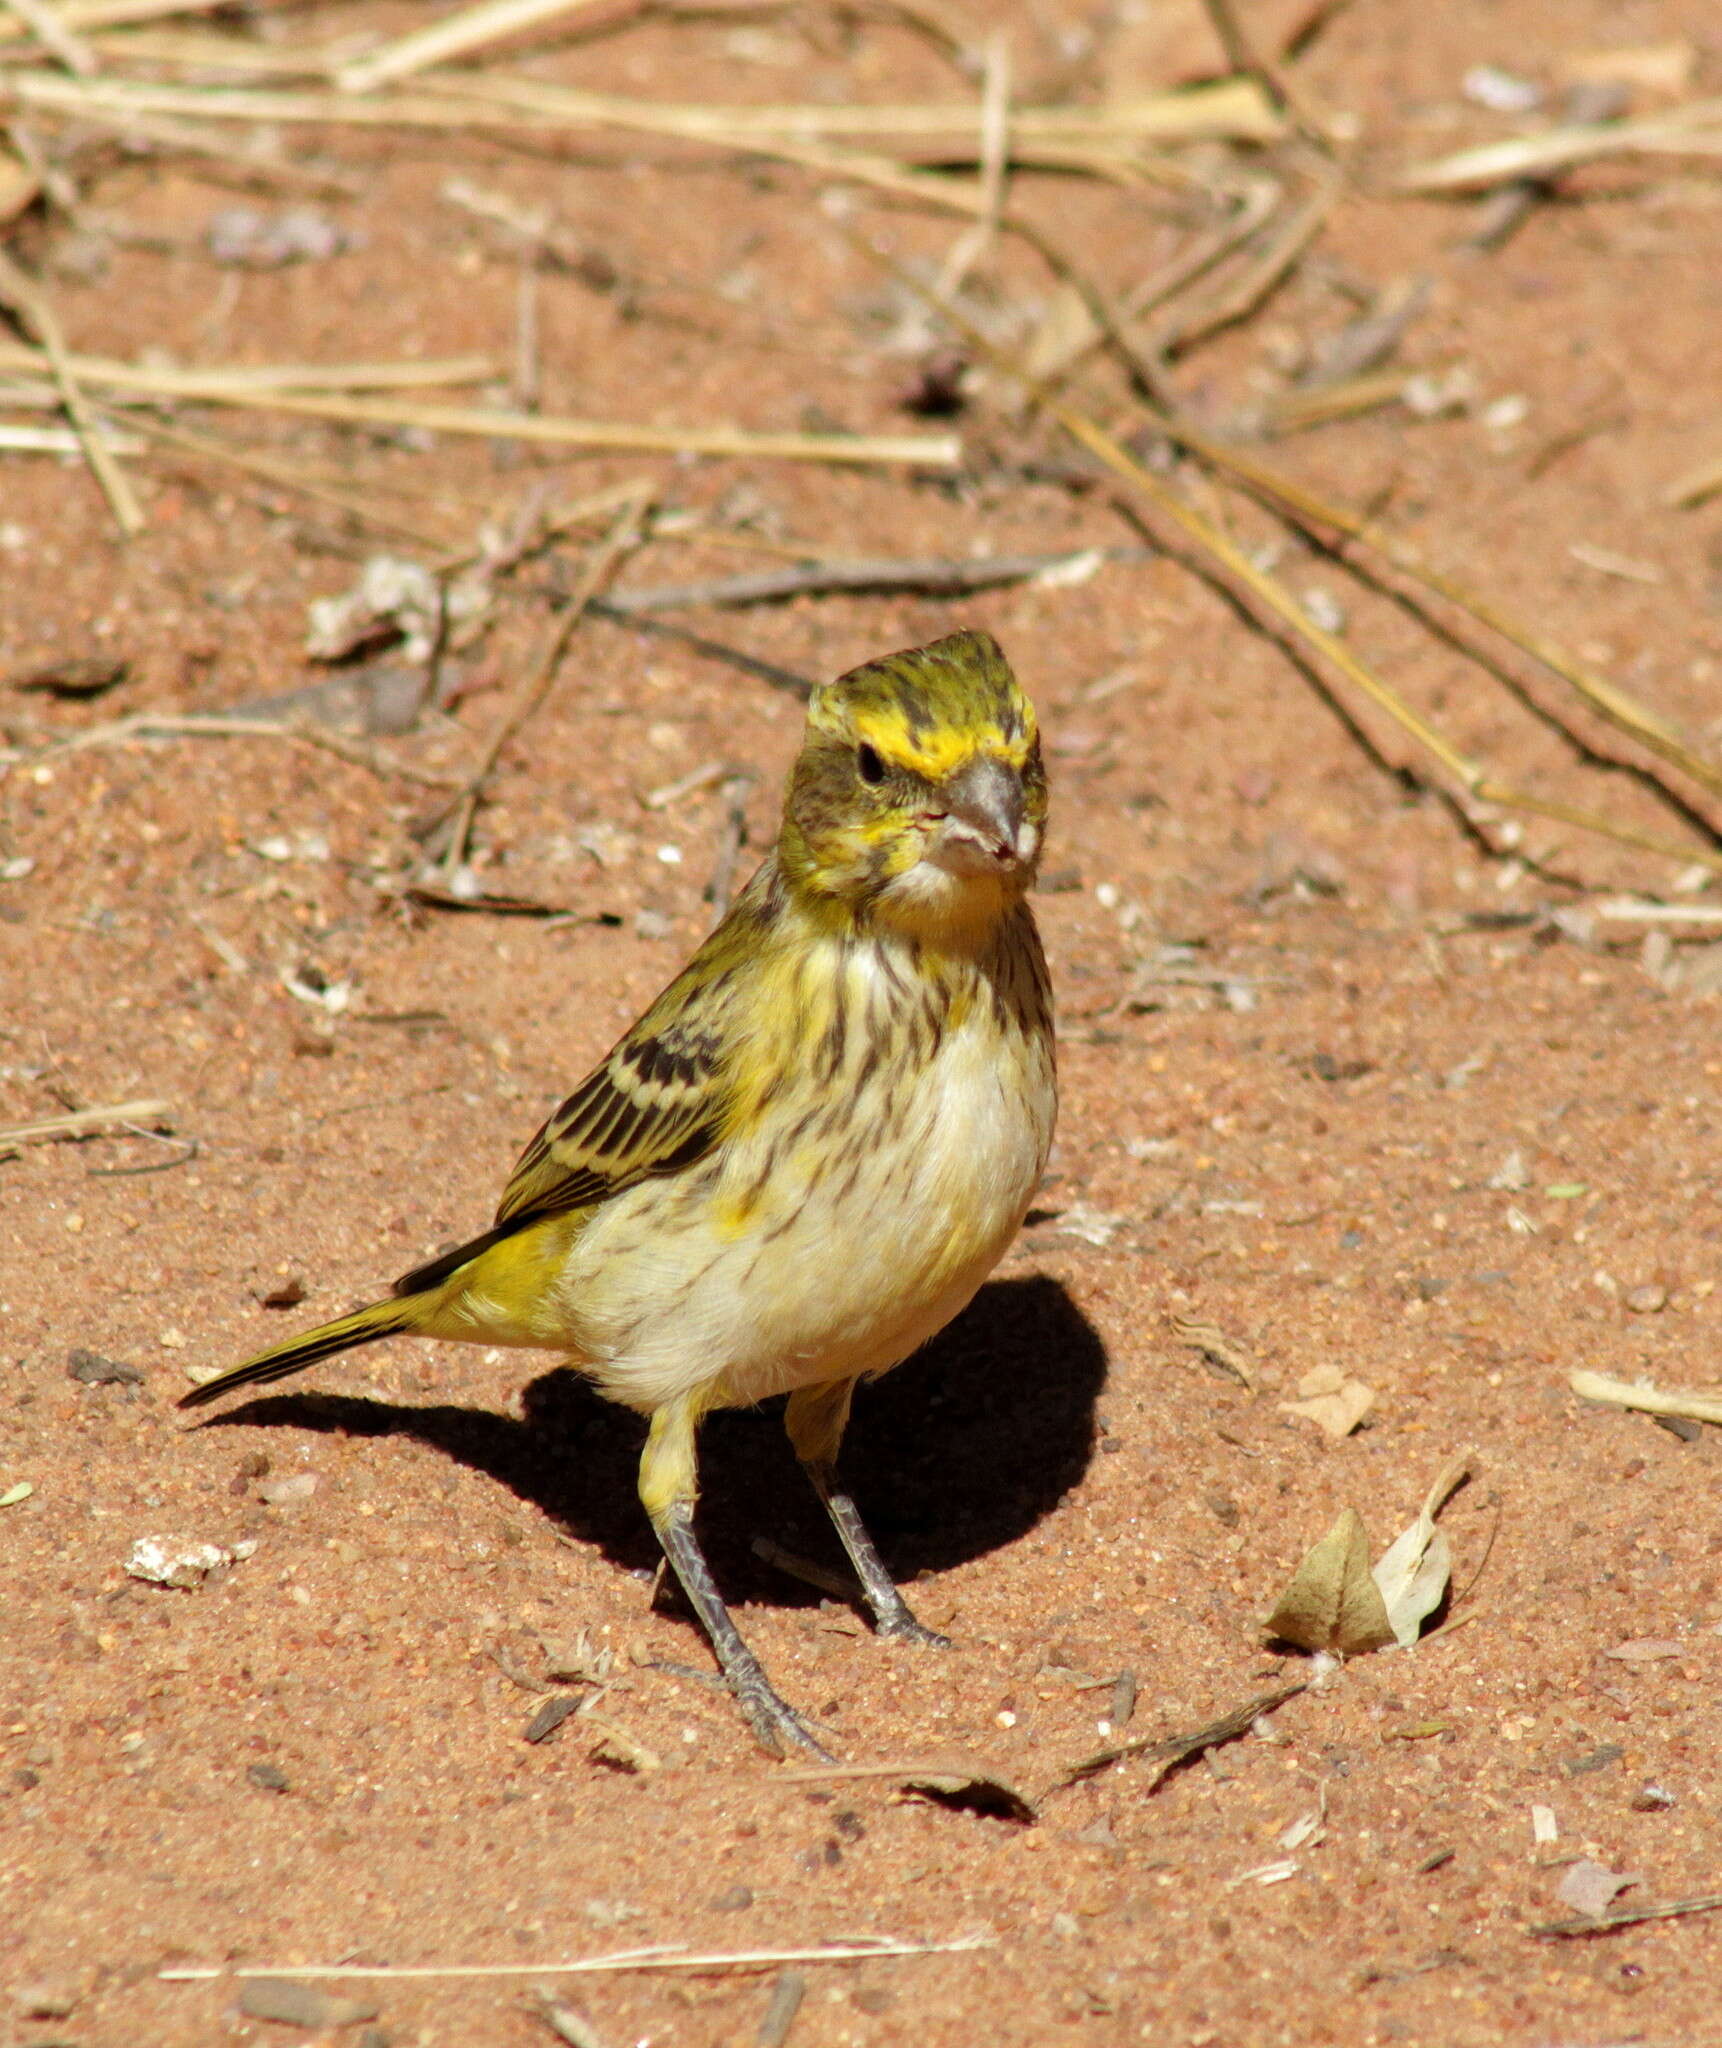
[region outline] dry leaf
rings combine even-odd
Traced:
[[[1346,1437],[1359,1425],[1374,1404],[1375,1394],[1364,1382],[1347,1378],[1339,1368],[1331,1365],[1315,1368],[1297,1383],[1298,1400],[1278,1404],[1282,1411],[1312,1420],[1326,1433],[1337,1440]]]
[[[1657,1415],[1681,1417],[1696,1421],[1722,1425],[1722,1394],[1679,1390],[1661,1391],[1650,1385],[1629,1383],[1587,1370],[1575,1370],[1568,1376],[1571,1389],[1583,1399]]]
[[[1449,1462],[1438,1475],[1415,1521],[1395,1540],[1374,1567],[1373,1574],[1397,1643],[1404,1647],[1417,1641],[1423,1623],[1444,1598],[1451,1578],[1451,1552],[1445,1536],[1434,1520],[1444,1502],[1470,1474],[1471,1452],[1463,1452]]]
[[[1682,1656],[1693,1646],[1674,1639],[1658,1639],[1650,1638],[1626,1641],[1603,1653],[1610,1658],[1630,1662],[1645,1662]]]
[[[1616,1873],[1587,1856],[1566,1869],[1557,1889],[1558,1900],[1579,1913],[1600,1919],[1609,1909],[1618,1893],[1638,1881],[1635,1875]]]
[[[1356,1509],[1346,1508],[1328,1533],[1309,1551],[1264,1624],[1268,1634],[1312,1651],[1358,1656],[1395,1640],[1395,1633],[1369,1565],[1367,1532]]]

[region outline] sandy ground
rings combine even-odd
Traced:
[[[0,688],[0,1122],[142,1100],[170,1104],[172,1132],[0,1146],[0,1498],[0,1671],[0,2043],[179,2044],[291,2038],[233,1981],[163,1982],[164,1968],[230,1964],[507,1965],[517,1976],[345,1983],[344,2041],[526,2044],[553,2038],[530,1996],[536,1965],[663,1944],[754,1954],[873,1936],[966,1949],[561,1979],[602,2043],[1656,2043],[1716,2041],[1717,1919],[1670,1919],[1570,1940],[1538,1936],[1585,1859],[1630,1880],[1618,1904],[1668,1904],[1720,1889],[1717,1445],[1575,1399],[1572,1369],[1711,1382],[1722,1264],[1715,959],[1594,912],[1623,886],[1705,907],[1688,865],[1533,818],[1488,845],[1400,766],[1425,766],[1374,712],[1359,737],[1158,531],[1151,544],[982,378],[956,475],[565,452],[256,416],[184,415],[444,534],[631,481],[749,548],[667,536],[627,561],[624,586],[731,575],[794,556],[1112,550],[1086,582],[673,614],[709,640],[806,679],[971,622],[997,633],[1042,709],[1056,812],[1040,910],[1061,1003],[1064,1108],[1054,1167],[1024,1237],[960,1323],[858,1403],[848,1467],[884,1549],[950,1653],[877,1643],[856,1613],[757,1557],[758,1536],[835,1570],[837,1550],[770,1414],[719,1416],[705,1433],[703,1527],[746,1635],[848,1763],[965,1752],[1034,1795],[1111,1736],[1176,1735],[1299,1679],[1313,1682],[1244,1738],[1164,1778],[1143,1758],[1042,1798],[1032,1824],[928,1802],[877,1776],[809,1781],[755,1753],[686,1617],[650,1588],[654,1548],[632,1492],[639,1428],[551,1360],[392,1343],[183,1427],[187,1377],[378,1292],[406,1265],[483,1226],[520,1143],[698,942],[732,793],[701,768],[744,769],[749,862],[765,847],[801,716],[793,694],[685,642],[590,618],[542,709],[507,748],[473,840],[483,887],[576,912],[559,923],[412,908],[398,892],[423,821],[474,762],[578,571],[580,537],[507,581],[492,631],[455,665],[462,694],[361,765],[289,739],[78,737],[132,714],[222,710],[327,677],[303,652],[309,602],[346,590],[371,552],[438,553],[191,455],[132,464],[149,525],[127,546],[76,463],[0,457],[0,682],[93,656],[126,664],[97,701]],[[1714,18],[1696,0],[1340,12],[1296,67],[1313,101],[1353,123],[1349,186],[1299,272],[1255,317],[1177,365],[1181,396],[1214,422],[1285,388],[1297,355],[1396,279],[1431,280],[1400,359],[1474,380],[1461,410],[1425,421],[1396,406],[1269,446],[1274,461],[1386,518],[1706,742],[1722,734],[1718,510],[1663,506],[1668,480],[1722,446],[1715,168],[1667,157],[1584,172],[1495,254],[1466,254],[1467,206],[1391,197],[1396,165],[1535,123],[1464,99],[1465,71],[1492,62],[1558,96],[1574,50],[1688,44],[1692,94],[1720,89]],[[441,195],[450,172],[554,218],[594,261],[537,278],[540,404],[583,417],[876,434],[946,430],[903,410],[924,364],[909,297],[863,258],[804,172],[596,132],[568,144],[294,129],[295,159],[351,179],[345,197],[232,191],[219,168],[73,136],[87,219],[23,222],[11,247],[46,279],[76,349],[202,365],[515,352],[518,245]],[[760,9],[523,45],[527,74],[664,100],[972,96],[926,41],[879,14]],[[1233,529],[1502,777],[1702,848],[1633,773],[1598,762],[1473,665],[1233,500]],[[1260,1622],[1306,1548],[1350,1505],[1381,1548],[1460,1451],[1475,1473],[1445,1511],[1456,1593],[1434,1638],[1325,1672],[1265,1645]],[[1021,98],[1148,90],[1216,63],[1195,10],[1007,9]],[[1117,290],[1180,246],[1174,195],[1020,178],[1020,205]],[[213,259],[212,215],[312,203],[350,246],[273,269]],[[404,31],[423,15],[383,5],[264,14],[265,45]],[[1339,1441],[1281,1405],[1329,1365],[1374,1390],[1366,1425]],[[210,1541],[237,1555],[190,1591],[127,1576],[140,1537]],[[996,306],[1045,309],[1046,271],[1016,245],[978,259]],[[864,211],[903,256],[937,262],[960,230],[925,211]],[[607,1684],[592,1712],[529,1744],[530,1719],[580,1664]],[[1195,1323],[1249,1362],[1253,1391],[1187,1340]],[[1093,402],[1121,430],[1141,418],[1098,372]]]

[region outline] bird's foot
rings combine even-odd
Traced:
[[[822,1762],[833,1762],[831,1754],[815,1737],[798,1712],[779,1696],[762,1674],[731,1675],[729,1685],[756,1740],[770,1755],[779,1758],[798,1753]]]
[[[921,1623],[893,1587],[887,1583],[885,1588],[892,1596],[888,1601],[882,1597],[869,1601],[874,1607],[875,1633],[881,1637],[914,1643],[924,1647],[946,1649],[953,1647],[951,1638]]]

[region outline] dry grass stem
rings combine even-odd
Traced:
[[[553,685],[573,635],[593,603],[628,552],[639,545],[651,493],[649,484],[635,484],[607,533],[589,553],[576,588],[562,606],[538,661],[523,679],[514,701],[500,718],[480,758],[448,815],[451,822],[441,865],[449,875],[465,861],[476,807],[505,747],[539,711]]]
[[[1316,623],[1282,582],[1252,559],[1215,520],[1197,509],[1081,409],[1037,387],[1019,361],[993,343],[960,306],[934,298],[930,288],[883,251],[871,250],[876,260],[940,310],[994,366],[1023,383],[1076,442],[1177,528],[1276,619],[1293,640],[1302,642],[1396,724],[1476,803],[1525,812],[1631,847],[1722,873],[1722,851],[1648,833],[1577,806],[1546,799],[1493,778],[1336,635]],[[1175,439],[1222,471],[1255,481],[1284,508],[1302,503],[1311,510],[1323,501],[1173,417],[1157,422]],[[1635,721],[1631,729],[1696,766],[1701,778],[1722,790],[1722,773],[1692,754],[1676,735],[1606,682],[1586,675],[1581,689],[1598,708]],[[1473,615],[1490,624],[1497,615],[1467,594]],[[1349,517],[1341,528],[1361,539],[1367,523]],[[1442,580],[1419,565],[1418,575],[1440,590]],[[1534,651],[1545,645],[1527,633],[1521,644]]]
[[[426,788],[442,790],[465,788],[467,778],[425,769],[393,759],[369,741],[345,735],[306,721],[283,722],[231,714],[176,714],[144,712],[89,730],[42,749],[41,759],[137,740],[206,737],[287,739],[325,751],[381,777],[401,779]]]
[[[1290,215],[1280,230],[1255,259],[1205,306],[1196,307],[1171,321],[1154,340],[1157,351],[1171,358],[1187,352],[1206,339],[1252,316],[1290,274],[1319,235],[1341,192],[1336,181],[1324,184]]]
[[[171,1114],[172,1104],[164,1100],[139,1100],[66,1113],[0,1129],[0,1143],[13,1144],[38,1140],[91,1135],[116,1124],[140,1124],[156,1121]]]
[[[605,0],[479,0],[479,4],[441,15],[423,27],[342,68],[335,76],[341,90],[354,93],[368,92],[451,59],[464,57],[484,46],[561,17],[589,12]]]
[[[151,419],[140,419],[136,425],[147,440],[195,457],[233,467],[268,484],[296,492],[379,532],[445,553],[457,545],[455,536],[398,514],[357,493],[328,484],[288,462],[259,451],[238,448],[217,439]]]
[[[268,366],[200,371],[150,370],[108,359],[65,357],[67,370],[103,387],[366,425],[413,426],[432,431],[624,451],[831,462],[866,466],[903,464],[951,469],[961,465],[961,444],[956,436],[913,435],[880,437],[759,433],[723,428],[662,429],[517,412],[346,397],[348,391],[478,381],[495,370],[485,358],[457,358],[443,363]],[[53,364],[52,353],[0,340],[0,369],[38,371]]]
[[[93,77],[99,68],[97,57],[51,0],[5,0],[10,12],[24,23],[35,40],[74,76]]]
[[[570,1961],[438,1966],[301,1965],[183,1966],[163,1968],[156,1976],[162,1982],[204,1982],[289,1976],[316,1980],[377,1979],[455,1979],[614,1973],[662,1970],[712,1971],[763,1968],[789,1964],[848,1963],[883,1957],[963,1953],[994,1946],[995,1936],[979,1934],[940,1941],[904,1940],[884,1937],[793,1949],[690,1952],[671,1947],[650,1948]]]
[[[1722,100],[1695,102],[1664,115],[1642,119],[1561,126],[1533,135],[1467,149],[1401,174],[1395,182],[1401,192],[1431,195],[1473,192],[1527,178],[1539,178],[1611,155],[1661,155],[1722,156]]]
[[[1700,1896],[1657,1906],[1635,1907],[1609,1911],[1597,1916],[1582,1916],[1564,1921],[1537,1925],[1528,1931],[1538,1938],[1581,1937],[1607,1933],[1617,1928],[1711,1912],[1722,1908],[1722,1894]]]
[[[0,73],[0,106],[10,103],[83,115],[99,110],[165,114],[214,120],[450,129],[618,129],[751,149],[774,140],[901,136],[948,144],[953,137],[980,143],[981,111],[975,103],[913,105],[799,104],[758,106],[657,102],[563,88],[515,77],[458,73],[434,75],[416,92],[373,96],[332,92],[198,87],[112,79],[82,80],[37,70]],[[1278,139],[1283,125],[1252,82],[1234,79],[1206,87],[1085,105],[1027,106],[1012,111],[1013,150],[1019,145],[1087,151],[1108,145],[1160,145],[1202,140],[1266,143]]]
[[[934,558],[883,558],[827,561],[793,568],[683,584],[616,589],[608,595],[612,612],[645,613],[709,605],[735,607],[783,602],[805,595],[893,592],[945,595],[982,590],[1041,577],[1056,578],[1060,571],[1079,573],[1096,559],[1098,551],[1081,550],[1056,554],[958,559]]]
[[[1662,503],[1671,509],[1694,509],[1722,491],[1722,458],[1713,458],[1707,463],[1683,475],[1668,486],[1662,497]]]
[[[82,453],[84,443],[72,428],[34,426],[0,422],[0,449],[12,452],[63,455]],[[144,452],[147,444],[134,435],[119,433],[101,424],[93,424],[92,429],[113,456],[134,457]]]
[[[1569,1374],[1569,1386],[1584,1400],[1650,1414],[1675,1416],[1722,1426],[1722,1395],[1694,1391],[1666,1390],[1630,1383],[1584,1369]]]
[[[153,21],[180,15],[219,11],[226,0],[68,0],[54,10],[62,27],[74,33],[137,22]],[[0,10],[0,46],[28,39],[31,33],[20,10],[12,21]]]
[[[940,291],[953,297],[976,264],[982,260],[998,235],[1009,167],[1011,66],[1009,38],[1001,31],[989,38],[982,84],[979,209],[972,226],[961,235],[948,254],[940,276]]]
[[[60,394],[65,413],[83,453],[124,537],[130,538],[142,531],[146,519],[121,467],[90,413],[55,313],[43,292],[4,250],[0,248],[0,300],[8,304],[40,341],[41,352],[27,351],[33,367],[46,365]]]
[[[66,354],[66,365],[80,382],[115,391],[134,391],[144,395],[237,403],[272,393],[309,393],[449,387],[483,382],[497,374],[493,360],[476,355],[441,359],[364,363],[211,366],[199,369],[155,368],[102,357]],[[0,369],[41,374],[52,368],[49,353],[0,337]]]
[[[1674,728],[1557,643],[1456,578],[1430,565],[1418,549],[1371,521],[1241,451],[1198,430],[1180,418],[1165,422],[1166,431],[1195,455],[1233,477],[1299,521],[1339,532],[1379,555],[1403,574],[1450,602],[1477,623],[1489,628],[1567,683],[1598,715],[1684,772],[1712,794],[1722,795],[1722,769],[1696,752]]]

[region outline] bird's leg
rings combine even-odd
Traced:
[[[950,1648],[950,1639],[926,1627],[913,1614],[888,1573],[850,1495],[842,1486],[836,1470],[836,1455],[849,1414],[854,1381],[848,1380],[799,1389],[789,1397],[784,1423],[800,1461],[823,1502],[857,1574],[880,1635]]]
[[[702,1408],[696,1395],[670,1404],[654,1413],[641,1463],[638,1491],[666,1557],[711,1641],[725,1678],[758,1742],[774,1756],[796,1747],[828,1762],[829,1756],[796,1713],[774,1690],[757,1658],[744,1642],[718,1591],[692,1524],[697,1490],[696,1431]]]

